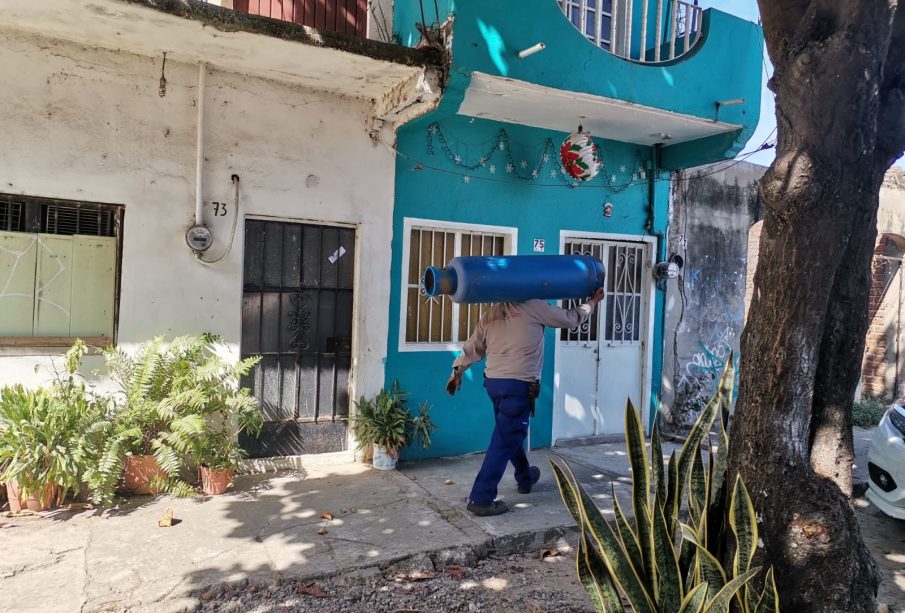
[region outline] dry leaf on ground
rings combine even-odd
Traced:
[[[540,558],[543,559],[547,557],[556,557],[562,554],[557,548],[551,547],[545,547],[540,550],[539,555]]]
[[[444,485],[453,485],[454,483],[455,482],[451,479],[448,479],[444,481]]]
[[[327,534],[327,529],[322,527],[318,530],[318,534],[320,535],[324,535]]]
[[[173,517],[174,513],[172,508],[168,508],[164,516],[158,520],[158,527],[171,527],[173,524]]]
[[[319,516],[323,519],[328,521],[332,521],[334,518],[333,514],[330,512],[324,512]]]
[[[317,598],[328,598],[331,596],[318,587],[318,586],[314,584],[309,584],[311,585],[303,586],[301,585],[296,588],[297,593],[302,594],[308,595]]]
[[[465,571],[461,566],[457,566],[453,565],[454,566],[445,566],[444,571],[456,578],[460,579],[464,577]]]

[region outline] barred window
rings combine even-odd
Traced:
[[[64,340],[74,337],[113,338],[119,273],[120,239],[123,207],[113,205],[0,194],[0,311],[5,314],[0,320],[0,339],[50,337]]]
[[[461,344],[471,335],[487,305],[469,304],[456,304],[447,296],[431,298],[424,295],[422,284],[423,271],[429,266],[445,267],[452,258],[460,256],[483,256],[504,255],[512,252],[513,234],[497,231],[485,231],[477,226],[475,230],[460,227],[448,228],[413,225],[406,238],[407,244],[408,267],[406,285],[405,326],[405,340],[406,344],[437,345]]]

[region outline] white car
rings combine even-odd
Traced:
[[[898,400],[885,414],[875,432],[869,449],[868,458],[869,485],[867,496],[878,508],[891,517],[905,520],[905,410],[902,406],[905,402]]]

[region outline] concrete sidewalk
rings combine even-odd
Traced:
[[[300,471],[238,477],[236,491],[222,496],[188,500],[169,497],[132,499],[120,508],[105,513],[62,511],[46,517],[0,517],[0,539],[4,553],[0,562],[0,611],[177,611],[195,608],[202,593],[216,586],[289,577],[304,579],[384,565],[426,553],[439,564],[470,564],[492,552],[511,553],[535,549],[571,530],[574,524],[562,505],[546,459],[557,454],[569,461],[576,475],[608,513],[612,486],[628,511],[630,486],[628,463],[623,444],[604,444],[531,452],[531,462],[541,467],[543,477],[530,495],[517,494],[510,470],[500,487],[500,496],[515,508],[501,517],[476,518],[465,511],[465,500],[483,455],[400,464],[399,472],[380,472],[352,462],[325,464],[315,459],[303,462]],[[156,525],[169,507],[180,522],[167,529]]]

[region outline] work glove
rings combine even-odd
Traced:
[[[462,377],[460,372],[454,370],[453,373],[448,380],[446,386],[446,390],[450,396],[454,396],[457,391],[461,388],[461,381]]]

